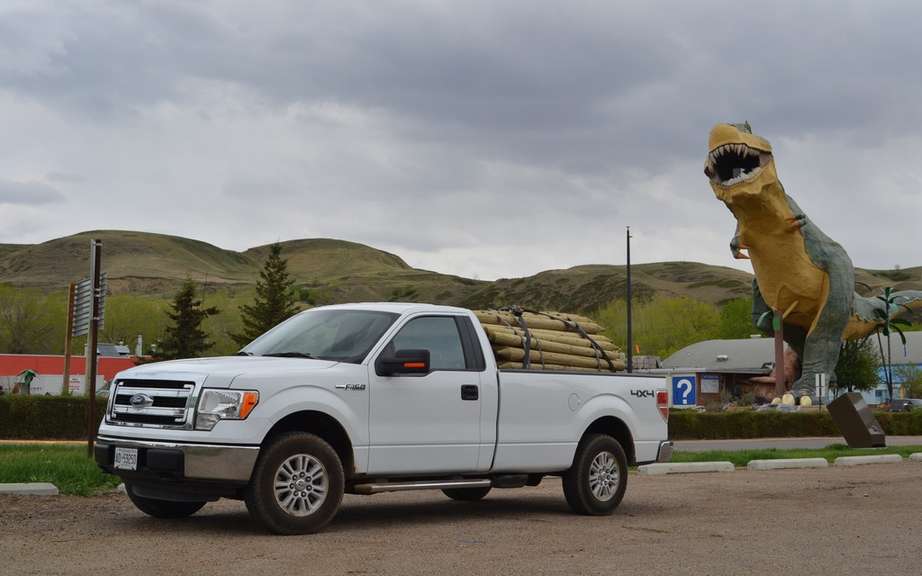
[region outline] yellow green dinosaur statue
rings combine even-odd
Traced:
[[[755,275],[753,286],[753,320],[760,329],[772,334],[772,311],[780,311],[783,319],[783,334],[786,341],[800,356],[802,369],[801,376],[793,383],[792,390],[797,396],[813,396],[815,375],[825,373],[830,384],[835,384],[835,368],[843,340],[864,337],[878,329],[888,316],[892,318],[922,304],[922,291],[893,292],[890,307],[880,298],[866,298],[854,293],[854,267],[846,251],[817,227],[785,192],[777,176],[771,145],[763,138],[753,133],[748,123],[740,124],[718,124],[710,132],[707,157],[704,171],[717,198],[726,204],[737,220],[737,229],[729,245],[734,258],[751,260]]]

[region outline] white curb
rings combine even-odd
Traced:
[[[796,459],[753,460],[748,463],[747,468],[752,471],[783,469],[820,468],[825,468],[829,466],[828,461],[824,458],[798,458]]]
[[[725,461],[723,462],[702,462],[680,463],[659,463],[644,465],[638,467],[638,473],[645,475],[660,475],[690,473],[717,472],[731,472],[735,471],[735,467],[732,462]]]
[[[922,462],[922,452],[918,452],[910,455],[910,457],[909,457],[911,461]]]
[[[38,482],[36,483],[0,483],[0,495],[29,495],[50,496],[59,495],[59,490],[53,483],[46,483]]]
[[[868,464],[891,463],[899,463],[903,461],[903,457],[898,454],[886,454],[884,455],[854,456],[846,457],[837,457],[834,463],[837,466],[851,466]]]

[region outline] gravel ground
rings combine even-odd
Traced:
[[[198,574],[470,574],[749,574],[922,574],[918,546],[922,536],[922,464],[908,463],[853,468],[651,477],[631,476],[626,498],[615,515],[608,517],[580,517],[568,513],[557,478],[549,478],[537,488],[493,491],[484,502],[471,504],[450,501],[438,492],[385,494],[369,497],[347,496],[343,510],[325,532],[313,536],[281,537],[262,534],[250,522],[242,503],[230,501],[209,504],[194,517],[180,521],[153,520],[135,510],[124,495],[111,494],[95,497],[0,497],[0,574]]]

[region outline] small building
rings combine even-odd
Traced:
[[[0,354],[0,393],[11,393],[21,379],[19,375],[29,371],[34,374],[29,383],[30,395],[60,395],[63,389],[64,355],[28,355]],[[99,356],[98,361],[97,391],[112,380],[117,373],[137,364],[137,358],[117,356],[113,357]],[[73,393],[79,394],[84,392],[85,358],[81,356],[71,356],[69,389]]]
[[[683,375],[694,376],[696,405],[703,405],[721,401],[726,398],[739,398],[751,394],[755,397],[772,398],[774,385],[755,382],[753,378],[771,376],[774,363],[774,341],[770,338],[750,338],[729,340],[708,340],[692,344],[676,352],[662,361],[661,366],[674,376]]]
[[[746,339],[708,340],[692,344],[676,352],[662,361],[662,368],[670,374],[695,376],[694,381],[697,387],[695,398],[698,405],[751,395],[755,398],[770,398],[775,394],[771,378],[774,365],[774,339],[766,337],[762,338],[754,337]],[[895,395],[899,396],[899,385],[908,365],[922,370],[922,332],[905,332],[907,343],[905,348],[897,334],[892,334],[890,338],[894,376]],[[884,376],[884,367],[878,369],[880,382],[877,388],[861,393],[868,404],[876,405],[887,401],[887,389]],[[881,342],[885,355],[887,347],[886,338],[882,337]],[[876,337],[871,338],[875,351],[879,351]]]

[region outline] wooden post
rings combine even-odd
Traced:
[[[74,319],[74,315],[75,283],[71,282],[69,285],[67,304],[67,317],[64,347],[64,358],[63,381],[62,395],[70,395],[69,387],[70,373],[72,338]]]
[[[779,310],[774,310],[773,319],[774,344],[775,358],[774,370],[775,384],[775,394],[780,398],[786,392],[784,368],[784,351],[783,328],[783,313]]]
[[[101,251],[102,242],[93,238],[90,245],[90,272],[91,294],[91,308],[86,353],[86,370],[85,374],[87,397],[87,442],[88,456],[93,458],[94,442],[96,431],[95,419],[96,413],[96,389],[98,326],[101,311],[99,305],[100,299]]]

